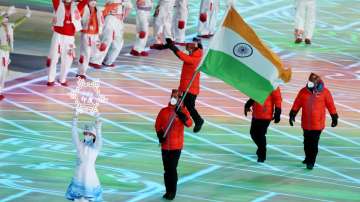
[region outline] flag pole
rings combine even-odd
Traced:
[[[195,79],[195,78],[200,71],[200,65],[194,73],[190,82],[187,87],[186,90],[183,95],[179,103],[179,101],[178,101],[176,110],[175,111],[172,115],[170,119],[170,123],[169,123],[165,132],[163,136],[163,138],[166,138],[167,134],[172,126],[173,123],[176,117],[176,113],[175,112],[179,110],[192,84]],[[221,24],[223,24],[228,13],[233,6],[234,8],[234,2],[233,0],[229,0],[228,3],[228,7]],[[207,54],[207,52],[203,57],[200,63],[201,65],[206,57]]]
[[[173,123],[176,117],[176,110],[177,112],[180,108],[182,104],[183,103],[186,96],[187,95],[190,88],[192,84],[195,79],[195,78],[200,71],[200,68],[198,68],[194,73],[191,80],[190,81],[186,89],[186,90],[182,96],[180,102],[178,100],[177,106],[175,111],[172,115],[170,119],[170,123],[169,123],[165,132],[163,136],[163,138],[166,138],[167,134],[172,126]]]

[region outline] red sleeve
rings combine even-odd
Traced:
[[[199,60],[199,58],[188,55],[183,52],[179,50],[179,51],[176,52],[176,54],[179,58],[181,60],[186,63],[193,64],[197,63]]]
[[[188,111],[184,106],[182,109],[182,110],[185,115],[186,115],[187,119],[186,123],[184,125],[189,128],[190,127],[191,127],[193,123],[192,120],[192,119],[189,112]]]
[[[61,0],[52,0],[54,10],[55,12],[58,8],[60,1]]]
[[[158,131],[163,130],[165,133],[164,129],[165,130],[163,126],[164,125],[163,122],[164,122],[163,120],[164,110],[162,109],[159,113],[156,119],[155,126],[155,128],[156,132],[160,132]]]
[[[303,90],[301,90],[298,94],[294,102],[291,110],[296,111],[294,112],[298,112],[302,106],[302,99],[301,99],[303,92]]]
[[[325,104],[330,114],[337,114],[336,108],[334,103],[333,98],[329,90],[327,89],[325,89]]]
[[[85,6],[88,4],[89,0],[82,0],[82,1],[78,3],[77,7],[80,13],[81,12],[82,12]]]
[[[276,108],[280,108],[281,110],[282,104],[282,98],[280,89],[279,87],[274,91],[272,92],[272,96],[273,102]]]

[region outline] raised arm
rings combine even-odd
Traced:
[[[173,39],[167,38],[166,41],[166,45],[169,49],[173,51],[176,56],[185,63],[191,64],[195,64],[195,63],[199,62],[200,59],[201,61],[201,57],[196,57],[188,55],[180,50],[179,49],[175,44],[175,42],[171,40]]]
[[[25,16],[22,17],[17,20],[16,21],[14,24],[14,29],[21,25],[22,24],[26,21],[26,19],[30,18],[32,14],[30,9],[29,6],[26,6],[26,12]]]
[[[103,144],[102,131],[102,121],[101,123],[100,117],[101,116],[97,115],[95,124],[96,130],[96,136],[95,147],[99,152],[101,149]]]
[[[81,143],[79,139],[78,132],[78,125],[77,127],[78,120],[78,116],[76,111],[74,114],[74,116],[72,122],[72,139],[73,143],[75,146],[78,152],[79,152],[81,147]]]

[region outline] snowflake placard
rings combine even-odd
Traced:
[[[77,87],[68,94],[70,98],[74,100],[75,107],[78,112],[80,113],[84,113],[95,114],[99,112],[98,108],[100,104],[100,103],[104,103],[107,102],[107,98],[103,95],[100,92],[100,81],[98,80],[90,81],[86,81],[83,79],[78,79],[77,83]]]

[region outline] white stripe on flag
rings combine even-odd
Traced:
[[[210,49],[223,52],[231,56],[235,59],[246,65],[258,74],[264,78],[270,81],[274,88],[275,89],[281,81],[279,78],[279,74],[277,68],[266,58],[255,48],[244,39],[235,32],[228,28],[222,27],[215,35],[209,48]],[[234,55],[233,50],[237,43],[246,43],[252,47],[253,51],[252,55],[250,57],[246,57],[240,58]]]

